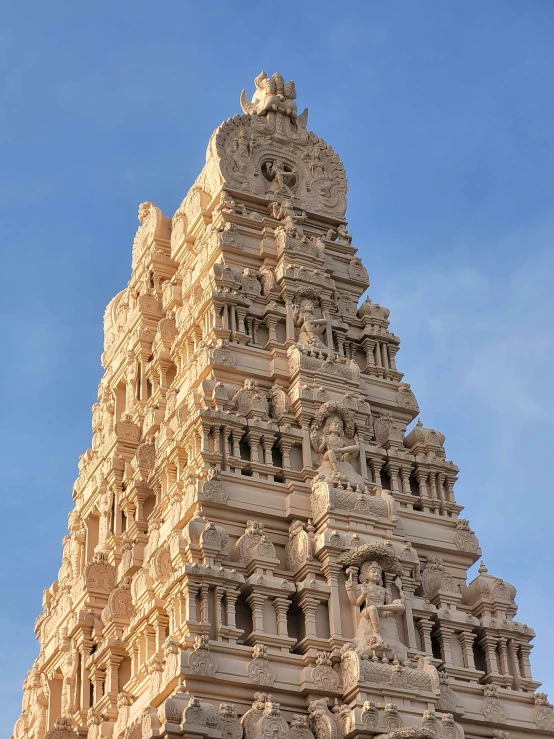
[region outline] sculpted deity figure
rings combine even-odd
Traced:
[[[75,583],[81,572],[82,558],[83,549],[86,539],[86,531],[78,512],[75,508],[70,513],[68,526],[70,534],[70,553],[72,573],[72,578]]]
[[[63,664],[62,668],[63,676],[62,703],[62,713],[67,716],[73,712],[77,703],[77,677],[79,662],[79,651],[75,648],[70,648],[63,660]]]
[[[367,658],[372,656],[373,652],[379,653],[390,649],[399,656],[395,642],[399,643],[394,616],[398,613],[403,613],[405,609],[401,580],[397,576],[395,583],[402,597],[393,600],[391,592],[382,585],[383,570],[378,561],[368,561],[363,563],[360,572],[360,585],[356,585],[352,578],[352,571],[349,572],[350,577],[346,582],[346,588],[349,599],[352,604],[358,607],[363,605],[360,615],[355,641],[355,650],[361,658]],[[391,622],[391,616],[393,623],[393,632],[384,628],[385,622]],[[402,652],[405,652],[405,647],[401,644]]]
[[[109,536],[113,501],[113,493],[110,489],[106,488],[100,495],[97,505],[100,517],[99,520],[99,529],[98,544],[95,550],[99,552],[108,550],[107,541]]]
[[[291,200],[287,199],[280,203],[272,202],[272,212],[273,216],[276,220],[280,220],[283,224],[283,230],[288,234],[300,238],[305,234],[302,225],[307,218],[305,210],[300,214],[296,213]],[[291,176],[291,172],[285,173],[283,169],[283,175]]]
[[[323,311],[323,318],[316,318],[315,312],[316,308],[316,303],[311,297],[303,297],[295,315],[295,324],[298,329],[298,343],[320,349],[327,353],[330,351],[320,337],[326,330],[329,320],[328,315]]]
[[[312,427],[310,433],[312,448],[319,454],[323,454],[323,460],[329,462],[334,475],[341,476],[341,470],[338,463],[348,461],[351,457],[359,455],[359,448],[358,443],[350,444],[346,441],[344,434],[344,425],[342,419],[337,415],[330,415],[326,421],[319,442],[318,437],[317,429]]]

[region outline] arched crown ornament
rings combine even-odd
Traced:
[[[306,130],[307,110],[297,117],[295,100],[296,92],[293,81],[285,83],[279,73],[269,77],[263,73],[256,78],[256,91],[249,102],[244,91],[241,96],[241,105],[245,114],[237,115],[223,123],[213,134],[208,147],[206,164],[192,191],[205,193],[211,197],[223,187],[279,202],[289,198],[296,207],[310,212],[321,213],[341,221],[345,217],[347,184],[344,168],[337,154],[319,137]],[[196,194],[197,206],[190,200],[194,196],[189,193],[177,212],[186,214],[189,227],[201,211],[202,205]]]

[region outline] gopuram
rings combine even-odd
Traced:
[[[347,181],[339,156],[307,127],[307,111],[297,113],[295,83],[261,73],[252,98],[241,94],[242,113],[224,122],[210,138],[205,167],[172,218],[149,201],[140,205],[129,284],[108,305],[104,318],[103,376],[92,412],[92,446],[81,456],[58,578],[45,592],[35,628],[41,651],[23,684],[23,708],[14,730],[14,739],[291,739],[514,739],[554,735],[554,709],[532,675],[529,658],[534,630],[516,620],[515,587],[480,567],[477,577],[467,584],[466,571],[482,556],[478,541],[453,494],[458,468],[446,458],[443,434],[414,422],[419,412],[416,398],[395,364],[400,341],[389,329],[389,310],[362,296],[370,283],[345,222]]]

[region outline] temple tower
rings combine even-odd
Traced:
[[[531,674],[529,658],[534,631],[516,620],[515,588],[481,568],[469,585],[465,573],[481,556],[478,541],[453,494],[458,468],[445,457],[444,435],[418,423],[406,433],[420,409],[395,362],[400,340],[389,330],[389,311],[367,299],[358,305],[370,282],[345,224],[347,179],[338,155],[307,127],[307,111],[297,114],[295,83],[261,73],[251,103],[243,91],[242,113],[224,122],[210,138],[205,166],[172,219],[150,202],[140,205],[129,284],[108,305],[104,318],[103,376],[92,412],[92,446],[81,456],[58,578],[44,593],[43,610],[35,626],[41,650],[24,683],[23,711],[14,728],[14,739],[177,739],[342,739],[373,736],[460,739],[553,736],[554,711]]]

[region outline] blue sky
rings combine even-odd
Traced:
[[[201,3],[128,1],[87,3],[22,1],[4,7],[0,37],[0,191],[4,278],[0,297],[5,335],[1,375],[1,458],[4,564],[0,570],[1,729],[7,737],[20,710],[20,684],[37,652],[32,627],[41,607],[41,593],[57,576],[78,457],[90,444],[90,410],[101,374],[102,314],[107,301],[127,283],[138,202],[151,200],[171,215],[200,171],[210,133],[221,121],[239,111],[238,95],[262,69],[296,79],[299,107],[309,106],[309,127],[339,151],[349,175],[349,224],[371,277],[370,297],[391,309],[392,329],[403,339],[397,363],[418,396],[424,424],[445,432],[447,453],[462,469],[456,493],[479,537],[489,571],[518,587],[519,619],[537,629],[533,674],[554,692],[554,648],[548,632],[554,607],[551,474],[554,404],[553,386],[554,170],[552,72],[554,68],[554,4],[549,0],[502,0],[359,2]]]

